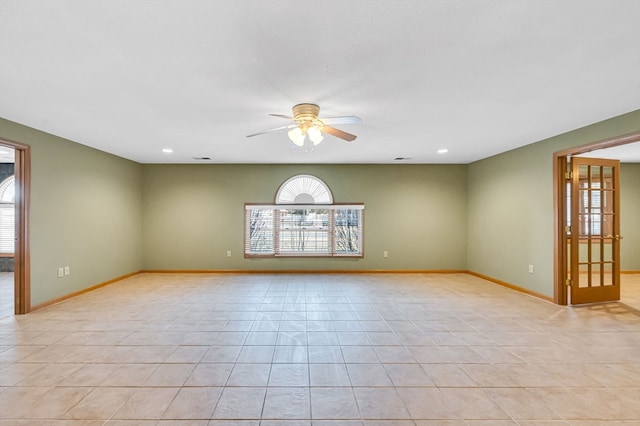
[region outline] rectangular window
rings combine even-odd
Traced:
[[[15,211],[15,207],[14,203],[0,202],[0,254],[7,255],[14,253],[15,241],[15,217],[14,219]]]
[[[308,256],[331,257],[362,257],[363,219],[364,205],[253,205],[246,204],[245,209],[245,257],[293,257]]]
[[[279,250],[279,254],[284,255],[313,254],[330,254],[329,245],[329,210],[325,209],[279,209],[277,214],[279,221],[279,236],[278,240]]]
[[[252,209],[245,211],[246,234],[245,239],[245,252],[250,252],[258,255],[262,254],[266,255],[270,254],[274,254],[274,241],[273,210],[269,209]],[[247,247],[247,241],[250,245]]]

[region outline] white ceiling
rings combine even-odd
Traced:
[[[640,142],[636,142],[611,148],[601,149],[578,155],[580,157],[611,159],[616,159],[625,162],[640,163]]]
[[[640,0],[493,1],[398,1],[291,1],[25,1],[1,0],[0,5],[0,116],[142,163],[191,163],[194,157],[210,157],[212,163],[393,163],[398,156],[408,163],[468,163],[640,108]],[[267,113],[291,114],[291,106],[304,101],[320,104],[321,116],[358,115],[365,123],[335,126],[359,136],[351,144],[329,136],[313,151],[295,147],[283,131],[247,139],[245,135],[287,124]],[[162,154],[164,147],[173,148],[174,154]],[[439,148],[448,148],[448,154],[436,154]]]

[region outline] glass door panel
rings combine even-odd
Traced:
[[[571,304],[588,303],[620,299],[619,289],[619,194],[617,190],[619,179],[619,161],[574,157],[572,161],[572,180],[570,202],[571,226],[569,250],[570,254]]]

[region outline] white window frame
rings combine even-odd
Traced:
[[[263,257],[363,257],[363,233],[364,227],[363,218],[364,204],[334,204],[332,194],[328,186],[319,178],[305,173],[288,178],[279,188],[275,197],[275,204],[245,204],[245,221],[244,254],[245,258]]]
[[[314,204],[247,204],[245,206],[245,235],[244,254],[246,258],[263,257],[363,257],[364,204],[334,204],[330,205]],[[291,221],[290,217],[295,214],[290,212],[304,212],[305,220]],[[326,220],[322,219],[326,214]]]

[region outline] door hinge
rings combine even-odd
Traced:
[[[570,287],[572,284],[572,280],[570,279],[566,279],[565,284],[566,286]]]
[[[566,227],[565,225],[565,233],[570,234],[571,232],[571,226],[567,225]]]
[[[567,180],[571,179],[572,177],[572,171],[566,171],[564,175]]]

